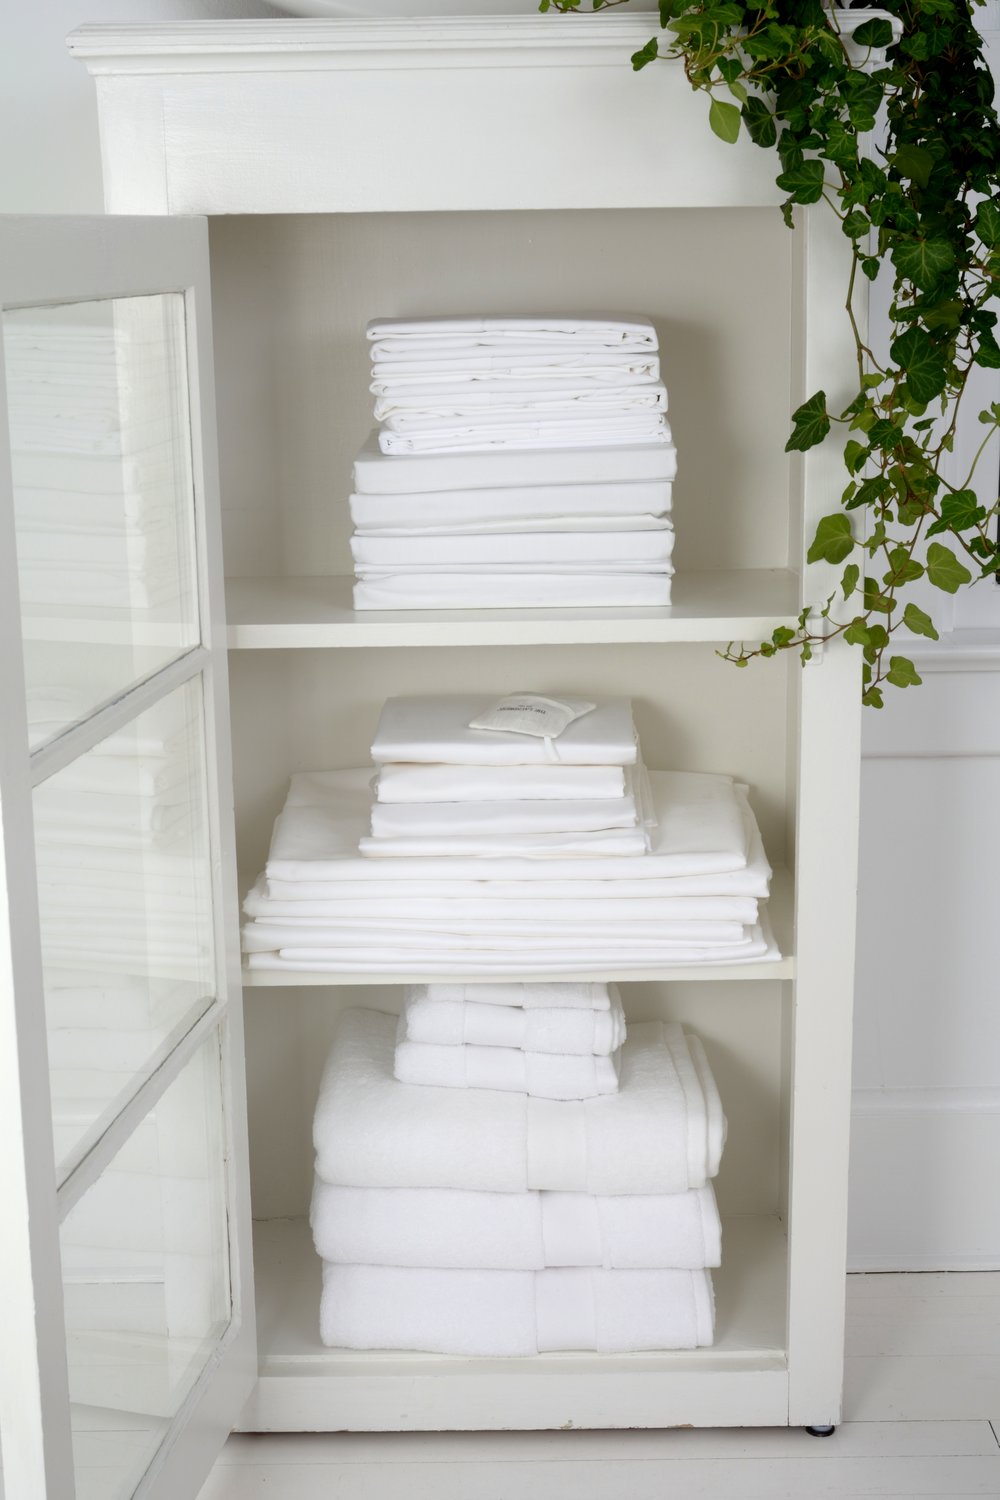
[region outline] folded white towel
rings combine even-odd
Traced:
[[[672,502],[672,486],[668,481],[624,482],[542,485],[382,495],[352,494],[349,501],[352,520],[358,531],[366,535],[435,533],[460,534],[537,530],[562,533],[590,526],[604,531],[632,525],[663,527]]]
[[[404,994],[401,1029],[407,1041],[445,1046],[475,1045],[481,1047],[514,1048],[532,1052],[571,1055],[609,1055],[623,1044],[626,1034],[624,1011],[617,988],[613,986],[609,1010],[595,1010],[590,1007],[523,1008],[519,1006],[435,999],[430,996],[427,986],[408,986]]]
[[[617,766],[571,766],[551,765],[498,767],[427,765],[393,763],[381,766],[374,784],[376,800],[383,804],[468,803],[538,800],[549,801],[625,797],[624,768]]]
[[[584,1100],[617,1093],[619,1085],[619,1055],[568,1055],[528,1051],[513,1047],[468,1045],[448,1046],[406,1040],[405,1019],[399,1019],[393,1076],[402,1083],[443,1088],[503,1090],[543,1100]]]
[[[456,382],[450,386],[435,385],[410,394],[396,393],[377,396],[373,410],[375,419],[393,431],[424,432],[466,423],[487,427],[513,425],[516,419],[553,419],[563,416],[591,416],[600,423],[606,418],[639,411],[667,411],[667,392],[662,382],[632,382],[617,386],[604,383],[586,384],[576,381],[555,379],[519,387],[506,386],[494,387]]]
[[[604,984],[583,982],[539,983],[506,982],[489,984],[433,984],[421,988],[429,1000],[456,1003],[476,1003],[524,1009],[588,1009],[607,1012],[613,1007],[612,987]]]
[[[395,419],[396,426],[406,430],[393,430],[383,427],[379,433],[379,445],[384,454],[447,454],[451,452],[570,447],[591,448],[604,445],[627,446],[649,443],[673,446],[672,432],[663,413],[654,409],[647,412],[637,411],[622,415],[602,414],[595,416],[525,416],[487,424],[483,419],[452,419],[453,425],[420,426],[414,429],[404,418]]]
[[[633,315],[624,316],[592,315],[569,317],[505,315],[467,315],[448,317],[420,317],[408,319],[375,318],[368,323],[366,332],[373,358],[379,357],[388,344],[406,353],[413,349],[470,345],[474,347],[503,347],[504,343],[560,345],[592,345],[614,349],[657,350],[656,330],[649,318]]]
[[[566,448],[541,448],[530,451],[500,450],[489,452],[387,456],[380,450],[378,432],[371,434],[354,462],[354,489],[358,494],[405,495],[485,489],[514,489],[524,486],[614,484],[635,481],[671,482],[676,477],[677,459],[675,447],[662,441],[632,443],[625,445]]]
[[[699,1269],[718,1266],[721,1260],[721,1228],[715,1196],[711,1186],[685,1193],[607,1196],[552,1192],[497,1193],[442,1189],[372,1188],[337,1187],[315,1179],[310,1216],[316,1251],[323,1260],[337,1263],[459,1269],[540,1270],[547,1267],[590,1266],[606,1269]]]
[[[422,1269],[324,1264],[320,1317],[320,1335],[325,1345],[363,1349],[405,1349],[479,1357],[523,1356],[563,1350],[594,1350],[602,1353],[703,1347],[713,1342],[714,1310],[709,1271],[556,1269],[532,1271]]]
[[[717,1173],[726,1131],[720,1100],[699,1039],[685,1035],[678,1023],[645,1022],[632,1025],[622,1051],[619,1093],[585,1101],[551,1101],[492,1089],[426,1088],[397,1082],[392,1073],[398,1017],[371,1010],[354,1009],[342,1012],[321,1082],[313,1129],[317,1174],[325,1181],[353,1187],[447,1187],[504,1192],[544,1189],[597,1194],[674,1193],[702,1187]]]
[[[519,573],[502,575],[459,573],[426,574],[402,573],[373,576],[358,581],[353,588],[353,608],[358,611],[391,611],[457,609],[556,609],[667,608],[671,602],[671,576],[667,573],[623,573],[564,575]]]
[[[566,564],[585,564],[594,572],[617,563],[669,562],[673,549],[674,533],[672,527],[651,531],[518,533],[475,536],[392,537],[380,536],[353,536],[350,547],[356,563],[368,567],[379,566],[407,572],[428,566],[460,572],[470,565],[552,565],[553,571]]]
[[[607,699],[571,722],[551,744],[536,736],[504,731],[470,729],[469,724],[493,705],[486,695],[463,694],[391,697],[383,705],[372,746],[372,758],[377,764],[395,762],[470,765],[527,765],[550,764],[555,760],[568,765],[634,765],[638,758],[637,738],[629,698]]]

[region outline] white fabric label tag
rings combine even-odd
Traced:
[[[550,740],[559,736],[569,724],[597,707],[594,703],[573,699],[558,699],[532,694],[512,694],[498,701],[470,722],[468,727],[481,730],[510,732],[529,735]]]

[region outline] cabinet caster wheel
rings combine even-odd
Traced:
[[[837,1428],[833,1425],[811,1425],[805,1427],[805,1431],[810,1435],[817,1437],[828,1437],[834,1434]]]

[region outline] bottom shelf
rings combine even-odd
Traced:
[[[788,1414],[785,1344],[787,1241],[783,1225],[775,1217],[761,1216],[728,1220],[724,1225],[723,1268],[716,1272],[717,1341],[710,1350],[610,1356],[584,1353],[551,1354],[528,1359],[486,1360],[397,1352],[359,1352],[324,1348],[318,1337],[320,1268],[305,1220],[265,1221],[255,1226],[259,1380],[238,1427],[243,1431],[386,1431],[505,1430],[787,1424]]]

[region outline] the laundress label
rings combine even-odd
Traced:
[[[472,720],[468,727],[481,730],[513,732],[550,740],[556,738],[573,722],[595,708],[596,704],[582,700],[518,693],[502,698]]]

